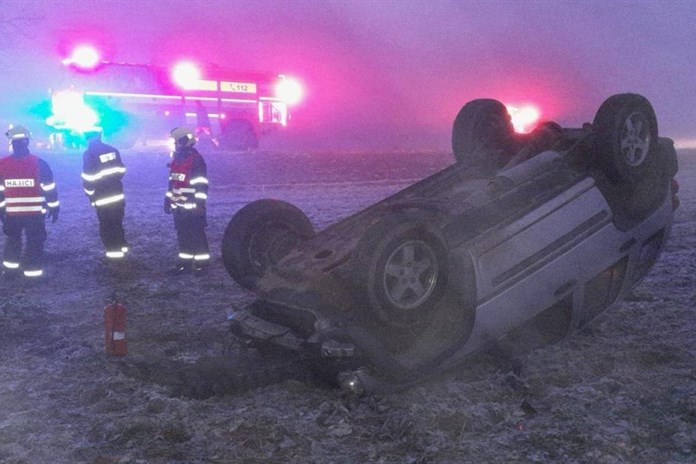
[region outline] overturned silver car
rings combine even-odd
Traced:
[[[674,210],[678,207],[677,160],[672,139],[659,137],[656,116],[648,100],[637,94],[617,94],[604,101],[592,121],[581,128],[565,128],[548,121],[526,135],[515,135],[506,108],[497,100],[483,99],[467,102],[454,121],[452,139],[455,164],[317,233],[306,216],[295,206],[279,200],[258,200],[243,207],[230,220],[223,238],[223,261],[231,277],[258,296],[253,305],[236,309],[231,320],[231,330],[260,350],[277,349],[300,354],[316,369],[352,390],[379,390],[407,385],[438,373],[528,326],[550,339],[584,325],[624,295],[643,278],[655,262],[669,234]]]

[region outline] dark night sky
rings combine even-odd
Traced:
[[[592,119],[599,104],[612,93],[639,92],[651,99],[657,113],[661,134],[681,140],[696,139],[696,2],[686,0],[636,1],[527,1],[523,0],[473,1],[451,0],[393,1],[170,0],[132,1],[3,0],[0,15],[0,67],[0,105],[6,109],[30,103],[37,91],[44,94],[62,49],[70,41],[96,39],[111,60],[165,64],[184,57],[240,68],[270,70],[298,77],[306,86],[306,98],[295,110],[290,140],[312,147],[397,148],[448,148],[452,120],[463,103],[474,98],[496,98],[508,104],[535,103],[544,117],[572,127]]]

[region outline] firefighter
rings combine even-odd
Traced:
[[[83,167],[82,174],[83,188],[96,212],[99,223],[99,234],[105,249],[106,258],[110,261],[118,261],[123,259],[128,251],[123,224],[125,205],[125,199],[122,182],[122,178],[126,170],[118,150],[102,141],[100,128],[94,128],[84,134],[89,146],[83,155]]]
[[[33,279],[40,278],[43,274],[43,248],[46,237],[45,218],[50,218],[54,224],[59,216],[59,204],[57,190],[51,169],[45,161],[31,154],[29,148],[30,132],[22,126],[14,126],[5,133],[11,143],[12,155],[0,159],[0,218],[3,222],[3,232],[7,236],[3,260],[3,274],[9,278],[15,278],[21,275]],[[22,259],[22,231],[26,235],[26,249]]]
[[[209,185],[207,175],[207,166],[202,156],[194,147],[196,140],[193,130],[183,127],[177,127],[171,131],[171,137],[174,142],[173,161],[169,164],[170,170],[168,189],[164,201],[164,212],[173,215],[179,251],[177,267],[171,272],[175,274],[184,274],[193,272],[199,274],[206,270],[210,260],[209,248],[205,229],[207,225],[206,216],[206,203]]]

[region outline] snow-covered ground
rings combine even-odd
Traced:
[[[588,327],[558,343],[526,354],[518,365],[488,354],[444,378],[392,395],[352,399],[335,390],[295,380],[242,392],[226,391],[201,400],[191,397],[187,382],[191,372],[219,374],[217,360],[242,356],[227,329],[226,317],[231,308],[252,298],[228,277],[220,260],[220,241],[229,217],[247,202],[260,198],[280,198],[300,206],[319,229],[453,162],[451,153],[220,153],[207,155],[211,184],[208,233],[215,264],[207,277],[170,277],[166,272],[175,262],[176,248],[172,220],[162,212],[168,156],[153,150],[125,152],[127,209],[125,225],[133,253],[126,269],[105,266],[95,216],[80,189],[80,155],[52,154],[44,156],[55,171],[62,204],[60,221],[48,225],[46,280],[32,284],[0,282],[0,463],[80,463],[623,463],[694,462],[696,455],[696,320],[694,309],[696,284],[696,151],[680,151],[681,208],[677,211],[672,235],[659,262],[630,298],[605,312]],[[128,357],[111,359],[103,351],[103,309],[114,291],[128,309]]]

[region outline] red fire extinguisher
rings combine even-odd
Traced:
[[[126,324],[126,310],[124,306],[116,300],[115,295],[112,303],[107,305],[104,309],[105,348],[107,355],[124,356],[127,354],[127,343],[125,334]]]

